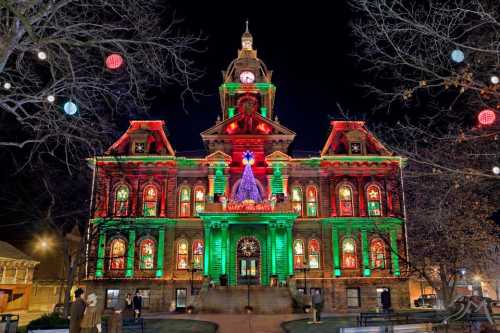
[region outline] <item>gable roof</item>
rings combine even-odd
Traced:
[[[38,263],[39,262],[35,260],[23,252],[12,245],[6,242],[2,241],[0,241],[0,258],[5,259],[19,260],[23,260],[30,261]]]
[[[131,135],[135,133],[144,133],[148,134],[148,139],[161,143],[156,147],[160,155],[166,155],[175,156],[175,152],[166,136],[164,129],[165,122],[162,120],[151,120],[147,121],[143,120],[131,120],[128,130],[104,153],[108,155],[127,155],[128,153],[127,149],[130,142]]]
[[[292,131],[284,126],[275,121],[273,121],[260,115],[261,114],[255,113],[253,116],[255,120],[266,125],[269,129],[269,133],[258,132],[252,133],[239,133],[229,134],[227,131],[228,126],[239,121],[243,120],[244,116],[242,113],[238,113],[238,114],[221,122],[219,122],[215,125],[201,133],[201,135],[204,140],[209,137],[213,135],[218,135],[216,136],[225,135],[277,135],[288,136],[292,141],[296,134]]]
[[[335,155],[335,153],[330,153],[336,151],[336,147],[343,138],[355,135],[365,142],[367,149],[370,148],[368,155],[393,156],[394,154],[385,147],[371,132],[366,129],[364,121],[331,121],[332,129],[324,146],[321,152],[320,156]]]

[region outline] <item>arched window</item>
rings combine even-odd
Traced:
[[[191,191],[189,187],[185,186],[183,186],[180,191],[179,194],[179,213],[180,217],[189,217],[191,214]]]
[[[154,262],[155,244],[154,240],[149,238],[146,238],[141,241],[139,246],[140,252],[140,269],[153,269],[154,267]]]
[[[188,267],[188,244],[187,240],[183,239],[182,239],[178,241],[177,246],[177,269],[181,270],[189,268]]]
[[[201,240],[194,240],[192,246],[193,260],[193,264],[194,268],[198,269],[202,269],[203,267],[203,260],[204,248],[203,241]]]
[[[158,196],[158,191],[156,187],[152,185],[149,185],[145,187],[143,194],[143,215],[147,217],[152,217],[157,216]]]
[[[316,239],[313,239],[309,240],[308,248],[309,268],[314,269],[319,269],[320,267],[320,244],[318,240]]]
[[[385,247],[384,242],[380,239],[376,239],[372,240],[370,249],[371,255],[371,264],[372,268],[377,269],[384,269],[385,267]]]
[[[317,201],[317,191],[315,186],[308,186],[306,192],[307,217],[313,217],[317,216],[317,206],[318,208]]]
[[[356,268],[357,266],[356,246],[355,242],[353,238],[346,238],[343,240],[342,247],[343,268],[352,269]]]
[[[343,216],[352,216],[354,215],[353,204],[353,194],[351,186],[347,185],[342,185],[339,189],[339,197],[340,215]]]
[[[200,186],[199,186],[194,189],[195,208],[195,214],[198,215],[199,213],[204,211],[205,205],[205,191],[204,187]]]
[[[120,238],[116,238],[114,239],[113,239],[110,245],[110,260],[109,267],[110,265],[110,270],[123,270],[125,267],[125,259],[126,245],[124,240]]]
[[[300,239],[296,239],[294,242],[293,246],[294,262],[294,267],[297,268],[302,268],[304,264],[305,255],[304,246],[304,241]]]
[[[114,215],[117,216],[127,216],[128,214],[129,202],[129,190],[128,186],[124,185],[119,185],[116,190],[115,192],[114,205]]]
[[[381,201],[381,197],[380,188],[376,185],[370,185],[367,189],[368,212],[369,217],[370,216],[382,216]]]
[[[292,187],[291,195],[292,207],[295,213],[296,212],[300,217],[302,214],[302,190],[299,186],[296,186]]]

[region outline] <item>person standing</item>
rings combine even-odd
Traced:
[[[127,306],[126,299],[124,300],[118,300],[116,304],[113,307],[113,313],[112,313],[108,322],[109,324],[107,329],[107,333],[122,333],[123,329],[123,320]]]
[[[322,321],[321,320],[321,311],[323,303],[323,299],[320,290],[316,289],[313,295],[312,296],[312,301],[314,308],[316,312],[315,320],[318,322]]]
[[[80,326],[84,313],[86,306],[85,299],[85,293],[83,289],[79,288],[74,292],[75,298],[74,302],[71,304],[70,313],[70,324],[69,333],[80,333]]]
[[[136,319],[140,318],[142,309],[142,297],[139,291],[140,290],[136,290],[135,297],[134,295],[133,302],[133,308],[135,316],[135,320]]]
[[[390,292],[386,289],[385,288],[381,294],[381,301],[383,312],[384,313],[390,313],[391,305],[391,299]]]
[[[101,320],[101,313],[97,306],[97,298],[96,294],[92,293],[87,297],[87,306],[84,313],[81,323],[80,328],[81,326],[81,333],[102,333]]]
[[[123,315],[124,318],[132,318],[133,316],[133,299],[131,294],[129,293],[127,293],[125,300],[125,307]]]

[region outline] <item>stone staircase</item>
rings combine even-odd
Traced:
[[[224,287],[218,286],[214,288],[209,288],[207,292],[200,301],[200,312],[209,313],[244,313],[247,305],[247,286],[242,286]],[[250,286],[250,305],[253,309],[253,313],[267,314],[293,313],[293,301],[289,289],[285,287]]]

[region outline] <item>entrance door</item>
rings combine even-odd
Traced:
[[[389,302],[390,304],[390,289],[385,287],[379,287],[376,289],[377,293],[377,305],[380,309],[381,308],[383,307],[382,300],[382,294],[384,291],[388,292],[388,296]]]
[[[257,239],[253,237],[244,237],[238,242],[237,251],[237,274],[238,284],[259,284],[260,280],[260,247],[259,243]]]
[[[185,288],[177,288],[176,291],[176,309],[179,310],[183,310],[186,308],[187,298],[187,289]]]

